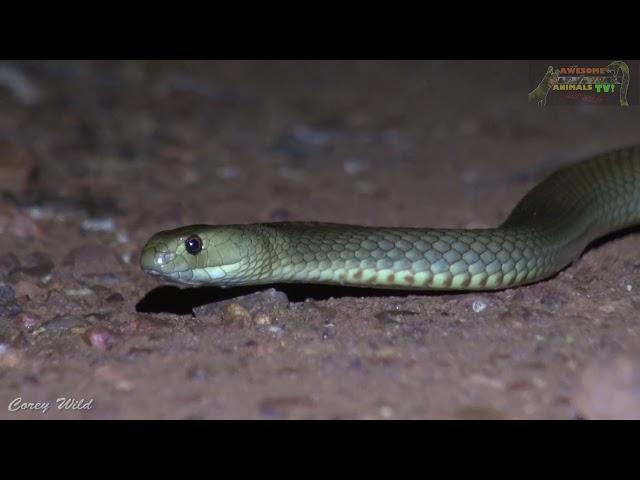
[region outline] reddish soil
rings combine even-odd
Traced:
[[[529,65],[525,62],[433,62],[45,62],[3,63],[0,78],[0,418],[246,418],[269,419],[304,418],[640,418],[640,232],[632,230],[597,243],[575,263],[551,279],[529,286],[491,293],[421,293],[299,285],[234,289],[185,289],[160,284],[137,266],[140,249],[155,231],[193,223],[214,224],[306,220],[397,226],[490,227],[502,221],[520,197],[552,169],[590,154],[638,142],[639,108],[583,107],[537,108],[527,103]]]

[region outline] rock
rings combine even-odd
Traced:
[[[64,333],[74,328],[79,328],[86,327],[88,324],[84,319],[78,316],[70,315],[59,315],[48,321],[43,325],[46,330],[56,333]]]
[[[231,324],[242,327],[250,321],[251,315],[247,309],[241,305],[237,303],[232,303],[224,306],[222,310],[222,317],[223,323],[227,324]]]
[[[211,371],[208,366],[204,365],[192,365],[187,371],[187,378],[192,381],[200,383],[204,383],[210,379],[213,376]]]
[[[88,329],[82,336],[83,340],[92,347],[101,350],[109,350],[120,341],[120,335],[105,327],[100,326],[96,326]]]
[[[232,304],[236,304],[245,308],[252,317],[260,313],[268,313],[277,308],[282,308],[289,305],[289,300],[286,294],[273,288],[230,299],[204,305],[194,308],[195,317],[215,315],[219,315],[226,306]]]
[[[117,292],[115,292],[111,294],[104,300],[107,302],[111,303],[120,302],[124,301],[124,297],[121,293]]]
[[[258,314],[254,316],[253,320],[255,324],[262,326],[269,325],[273,322],[270,315],[265,313],[258,313]]]
[[[42,324],[42,320],[37,315],[24,312],[18,314],[14,320],[14,324],[17,328],[22,329],[29,331],[32,331]]]
[[[11,286],[4,284],[0,284],[0,318],[11,318],[16,316],[21,312],[21,308],[16,299],[15,292]]]
[[[82,221],[81,226],[81,230],[89,232],[113,232],[116,227],[115,220],[111,217],[106,217],[102,218],[89,218]]]
[[[4,284],[0,284],[0,305],[4,305],[15,300],[15,293],[12,287],[8,285]]]

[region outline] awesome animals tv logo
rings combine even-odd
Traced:
[[[539,106],[567,104],[586,103],[592,104],[629,106],[628,93],[631,73],[628,63],[621,61],[614,61],[605,66],[590,65],[586,66],[570,65],[555,67],[549,64],[542,78],[537,85],[528,95],[529,101]]]

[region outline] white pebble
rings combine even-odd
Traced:
[[[109,217],[104,218],[99,218],[87,219],[82,222],[81,228],[86,231],[99,231],[110,232],[115,230],[115,221]]]
[[[349,176],[357,176],[366,171],[368,167],[367,163],[361,160],[355,159],[349,159],[343,162],[343,169],[345,173]]]
[[[476,313],[477,313],[481,312],[487,308],[487,304],[484,301],[480,300],[475,300],[472,305],[472,310]]]
[[[93,294],[93,292],[90,288],[82,287],[84,288],[72,289],[74,288],[66,289],[65,288],[64,293],[69,296],[85,296]]]
[[[117,234],[117,242],[123,244],[123,243],[127,243],[130,241],[130,237],[129,236],[126,232],[122,231],[119,231]]]
[[[268,327],[268,329],[269,332],[275,335],[280,335],[283,333],[283,329],[281,327],[277,326],[272,326]]]

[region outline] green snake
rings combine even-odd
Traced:
[[[576,259],[590,242],[605,234],[640,223],[640,145],[594,156],[576,164],[562,167],[528,192],[499,227],[486,229],[446,229],[378,227],[328,223],[292,222],[230,225],[193,225],[154,234],[142,250],[141,266],[144,271],[165,280],[181,284],[229,286],[286,283],[333,284],[363,287],[433,290],[495,290],[531,283],[552,276]]]

